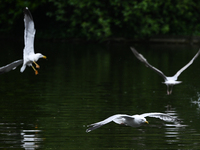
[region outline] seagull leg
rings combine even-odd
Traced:
[[[34,60],[33,62],[36,66],[36,68],[40,68],[40,67]]]
[[[167,95],[170,95],[169,88],[168,84],[167,87]]]
[[[31,66],[35,72],[35,75],[39,74],[38,73],[38,72],[31,64]]]
[[[173,84],[171,87],[170,94],[172,94]]]

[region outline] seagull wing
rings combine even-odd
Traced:
[[[0,74],[2,74],[10,71],[13,70],[18,66],[22,64],[23,60],[21,59],[16,61],[15,61],[7,65],[0,68]]]
[[[141,116],[146,117],[151,117],[158,118],[165,121],[170,122],[180,122],[180,120],[167,114],[163,113],[143,113],[145,114],[141,114]]]
[[[87,129],[86,132],[89,132],[94,130],[112,121],[114,121],[116,123],[121,124],[121,123],[120,119],[122,119],[118,117],[128,116],[130,115],[124,115],[118,114],[116,115],[110,116],[110,117],[102,121],[92,124],[88,125],[88,127],[91,127]]]
[[[118,117],[113,120],[114,122],[118,124],[122,124],[127,126],[131,126],[134,127],[133,122],[133,120],[136,118],[134,116],[126,115],[122,115]]]
[[[176,78],[177,79],[180,74],[191,65],[196,58],[197,58],[200,53],[200,48],[199,50],[189,63],[187,64],[178,71],[174,76],[174,78]]]
[[[24,51],[24,56],[26,56],[30,55],[34,53],[34,40],[36,29],[35,31],[33,19],[31,14],[27,6],[24,10],[24,22],[25,26],[24,35],[24,40],[25,44]]]
[[[138,59],[142,62],[148,67],[155,71],[156,72],[161,76],[163,77],[166,82],[167,78],[164,74],[163,72],[149,64],[147,60],[144,58],[142,54],[138,53],[135,49],[136,48],[130,47],[131,50]]]

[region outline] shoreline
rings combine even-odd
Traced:
[[[108,43],[106,44],[113,43],[141,43],[164,44],[200,44],[200,36],[179,36],[166,36],[168,37],[163,36],[161,37],[154,37],[147,39],[131,39],[119,37],[113,38],[108,38],[100,40],[88,40],[84,38],[48,38],[50,39],[44,38],[36,37],[35,41],[48,42],[66,42],[83,43]],[[25,37],[17,37],[11,36],[13,37],[4,36],[0,36],[0,40],[3,41],[18,41],[23,42],[24,38]]]

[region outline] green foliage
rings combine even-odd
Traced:
[[[24,14],[22,14],[24,7],[28,7],[32,10],[33,10],[39,7],[42,3],[46,2],[46,0],[35,0],[35,2],[33,3],[27,0],[28,1],[20,0],[14,0],[16,1],[10,0],[3,0],[5,1],[0,1],[0,26],[1,24],[0,32],[8,32],[13,29],[15,24],[14,24],[18,18]]]
[[[41,0],[36,0],[33,4],[28,1],[17,0],[15,1],[8,0],[0,3],[0,10],[6,10],[7,13],[0,12],[0,25],[5,24],[6,27],[0,30],[8,31],[13,28],[13,24],[22,14],[22,7],[28,6],[32,13],[34,18],[38,17],[33,15],[39,8],[42,15],[46,17],[46,21],[48,21],[48,27],[44,27],[40,35],[52,38],[77,38],[98,39],[102,39],[110,37],[140,38],[148,38],[155,35],[200,35],[199,10],[200,2],[193,0],[167,0],[163,1],[159,0],[131,0],[133,1],[125,0]]]

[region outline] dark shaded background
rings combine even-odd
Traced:
[[[102,40],[111,38],[142,39],[148,39],[155,36],[198,36],[200,31],[199,18],[199,10],[200,2],[193,0],[168,0],[164,1],[156,0],[153,1],[149,0],[105,0],[55,0],[36,0],[32,2],[28,1],[20,0],[13,1],[9,0],[0,2],[0,33],[1,37],[19,37],[23,36],[23,7],[29,7],[34,19],[38,38],[49,39],[83,39]]]

